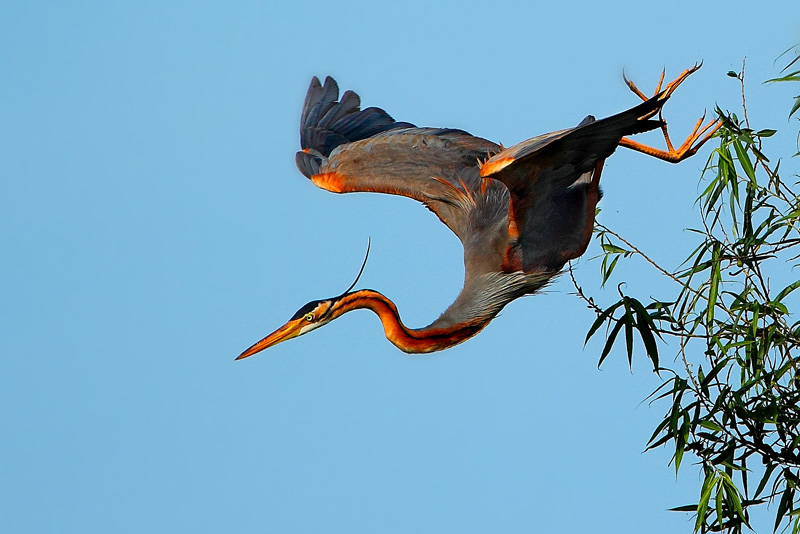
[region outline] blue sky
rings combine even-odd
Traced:
[[[242,362],[232,361],[243,349],[281,324],[308,301],[337,294],[353,280],[370,237],[372,254],[359,286],[375,288],[395,300],[407,325],[425,326],[444,310],[459,291],[463,275],[460,242],[431,214],[411,200],[378,195],[335,195],[316,189],[294,168],[300,107],[311,75],[329,75],[402,121],[461,128],[508,146],[531,136],[577,124],[587,113],[605,117],[638,102],[621,82],[621,69],[649,91],[664,66],[671,77],[700,59],[706,65],[682,86],[664,111],[678,139],[706,108],[738,109],[740,98],[736,81],[724,76],[747,57],[751,121],[785,131],[770,140],[777,153],[789,154],[794,142],[786,121],[792,89],[759,83],[776,74],[775,57],[800,39],[793,3],[689,2],[656,9],[639,2],[534,4],[412,1],[384,6],[346,2],[29,2],[0,6],[0,178],[0,281],[2,325],[0,530],[4,532],[644,532],[690,532],[690,516],[665,511],[695,498],[698,477],[689,464],[677,479],[665,451],[641,454],[662,410],[640,403],[658,382],[641,356],[630,373],[620,353],[597,370],[598,344],[582,347],[592,317],[563,278],[542,295],[515,301],[479,336],[451,350],[427,356],[404,355],[385,340],[377,318],[365,310]],[[691,250],[697,183],[707,150],[678,167],[621,150],[606,163],[601,220],[673,266]],[[663,289],[641,263],[618,269],[631,292]],[[576,263],[581,285],[610,302],[616,292],[599,292],[598,263]]]

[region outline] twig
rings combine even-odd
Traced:
[[[568,270],[570,278],[576,290],[575,294],[585,302],[589,308],[593,310],[599,316],[603,311],[591,298],[587,297],[580,286],[578,285],[574,275],[573,268],[571,260],[568,265]]]
[[[747,111],[745,95],[745,85],[744,81],[745,75],[746,57],[743,58],[742,69],[739,78],[741,86],[742,106],[746,125],[749,130],[750,128],[750,124]]]
[[[596,226],[605,232],[614,236],[643,258],[660,272],[682,286],[686,285],[678,279],[674,274],[670,273],[664,269],[642,251],[620,235],[600,223],[596,222]],[[689,289],[696,293],[698,292],[692,288]]]

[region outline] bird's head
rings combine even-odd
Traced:
[[[242,359],[248,357],[286,340],[303,335],[328,323],[339,315],[336,311],[335,303],[344,295],[328,299],[312,301],[302,307],[292,316],[288,322],[275,331],[253,345],[235,359]]]
[[[367,251],[361,268],[355,280],[347,290],[339,296],[321,300],[314,300],[301,307],[291,318],[288,322],[261,340],[254,344],[237,357],[237,360],[246,358],[284,341],[300,336],[327,324],[347,311],[349,309],[339,305],[355,286],[363,272],[368,256],[370,246],[368,242]]]

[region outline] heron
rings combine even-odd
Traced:
[[[662,88],[664,71],[651,98],[623,75],[625,84],[643,102],[621,113],[599,120],[590,115],[574,127],[534,137],[508,148],[458,129],[418,127],[408,122],[395,121],[385,110],[375,107],[361,108],[360,96],[348,89],[339,99],[339,87],[332,77],[312,79],[301,111],[300,150],[296,155],[297,169],[316,186],[335,193],[374,192],[405,196],[425,204],[461,241],[464,251],[464,285],[454,302],[431,325],[416,329],[405,326],[393,301],[378,291],[367,289],[353,290],[359,278],[342,294],[304,304],[285,324],[241,353],[236,360],[248,357],[284,341],[306,334],[355,309],[369,309],[379,316],[387,340],[406,353],[428,353],[450,348],[478,334],[510,301],[539,291],[560,272],[567,262],[584,254],[592,235],[597,204],[601,197],[600,176],[605,161],[619,145],[674,164],[693,156],[721,125],[716,119],[705,123],[705,113],[679,148],[673,147],[661,109],[678,86],[700,67],[698,63]],[[633,140],[629,136],[661,128],[667,149],[658,149]]]

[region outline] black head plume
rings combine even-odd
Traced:
[[[371,244],[371,239],[369,240],[364,260],[357,276],[353,283],[341,294],[336,297],[329,299],[315,300],[308,303],[303,306],[292,316],[290,320],[296,320],[315,310],[320,303],[327,301],[334,301],[349,293],[356,285],[366,266]]]
[[[368,244],[364,259],[362,265],[356,278],[354,281],[340,296],[342,296],[346,294],[352,290],[358,282],[363,272],[367,262],[369,254],[371,243],[371,238],[368,238]]]

